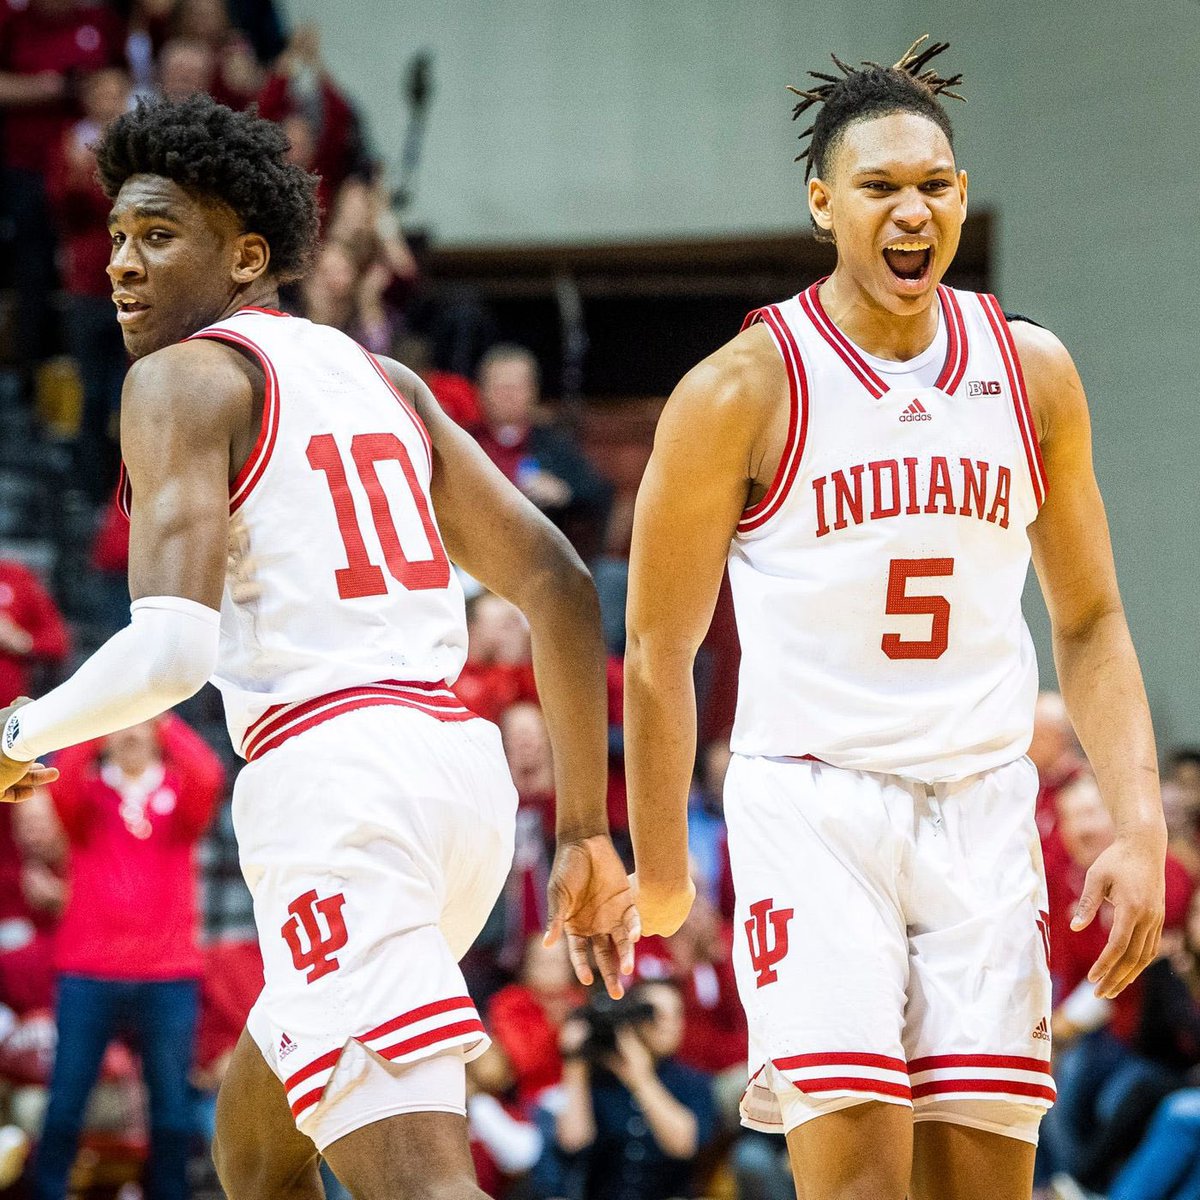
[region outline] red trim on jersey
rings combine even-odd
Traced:
[[[408,1025],[448,1012],[469,1009],[475,1014],[474,1002],[467,995],[433,1002],[391,1019],[357,1037],[360,1042],[370,1041],[384,1036]]]
[[[131,485],[123,459],[120,464],[116,495],[116,501],[118,509],[128,522],[131,518],[132,496]]]
[[[249,763],[294,737],[335,717],[359,708],[387,705],[412,708],[443,721],[466,721],[476,717],[443,683],[382,681],[378,683],[347,688],[304,701],[271,706],[248,728],[243,738],[243,755]]]
[[[771,485],[761,500],[744,511],[737,527],[737,533],[747,533],[759,528],[779,510],[791,489],[802,457],[807,434],[809,407],[807,379],[798,344],[777,306],[770,306],[750,314],[742,328],[760,321],[766,324],[783,359],[788,376],[790,409],[788,429],[784,452]]]
[[[290,318],[292,314],[278,310],[264,307],[252,306],[244,306],[234,314],[231,314],[235,316],[243,312],[249,312],[256,313],[278,317],[285,317]]]
[[[806,1094],[833,1091],[850,1091],[891,1096],[907,1100],[912,1098],[913,1093],[909,1086],[884,1080],[847,1076],[832,1076],[823,1078],[788,1080],[796,1089]]]
[[[261,478],[271,457],[277,438],[279,423],[279,383],[273,364],[262,348],[243,334],[221,329],[197,333],[187,340],[213,340],[236,345],[248,350],[255,355],[264,373],[265,391],[263,410],[258,438],[248,458],[231,485],[230,513],[236,512],[248,497]]]
[[[873,1053],[852,1053],[825,1052],[820,1053],[797,1055],[773,1060],[775,1067],[781,1070],[793,1070],[809,1067],[835,1065],[862,1066],[895,1071],[906,1075],[910,1067],[904,1060]]]
[[[819,288],[825,280],[819,280],[799,296],[801,304],[817,331],[833,349],[859,381],[876,398],[881,398],[889,389],[889,385],[885,383],[861,356],[857,349],[836,326],[825,312],[819,298]]]
[[[956,1093],[1016,1095],[1053,1102],[1057,1096],[1054,1087],[996,1078],[968,1079],[948,1079],[944,1078],[912,1085],[912,1098],[917,1099],[933,1095]]]
[[[1007,320],[999,303],[994,296],[981,294],[979,299],[992,330],[1007,374],[1018,426],[1023,441],[1036,501],[1039,509],[1045,500],[1047,487],[1044,465],[1018,353]]]
[[[430,470],[432,473],[432,445],[430,436],[427,428],[410,401],[401,392],[373,354],[360,346],[359,348],[369,361],[377,373],[394,395],[413,422],[420,436],[425,448]]]
[[[952,289],[939,285],[938,292],[942,306],[942,314],[947,326],[948,342],[946,359],[941,373],[934,386],[949,395],[953,395],[965,375],[968,357],[968,343],[965,323],[957,297]]]

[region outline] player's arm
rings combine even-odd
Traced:
[[[756,326],[685,375],[669,399],[657,426],[653,451],[637,497],[630,563],[625,680],[625,751],[630,824],[644,932],[669,936],[683,923],[695,894],[688,870],[686,807],[696,756],[697,717],[693,675],[694,659],[711,621],[732,537],[761,467],[766,414],[786,388],[783,364],[767,333]]]
[[[597,596],[590,575],[562,533],[503,476],[473,439],[448,418],[421,380],[397,362],[380,360],[397,387],[412,400],[429,431],[433,447],[432,499],[439,528],[449,556],[483,585],[517,606],[529,621],[537,687],[554,750],[558,847],[550,885],[551,941],[565,930],[576,971],[585,984],[592,981],[585,951],[589,942],[611,993],[620,995],[619,970],[631,971],[639,920],[626,876],[609,838],[607,818],[607,714],[606,659]]]
[[[1114,997],[1156,956],[1164,913],[1164,862],[1166,839],[1149,705],[1118,589],[1108,526],[1092,463],[1090,420],[1082,384],[1071,358],[1054,334],[1018,321],[1012,327],[1030,394],[1047,476],[1047,498],[1031,530],[1034,562],[1051,618],[1054,654],[1062,695],[1117,829],[1116,841],[1091,867],[1072,927],[1079,930],[1091,922],[1104,899],[1113,903],[1114,919],[1107,946],[1089,974],[1099,996]]]
[[[234,430],[243,438],[254,405],[250,381],[231,351],[211,343],[199,342],[171,346],[133,364],[122,392],[122,450],[132,489],[130,560],[131,623],[98,649],[63,685],[22,708],[5,726],[0,785],[5,785],[19,766],[44,753],[119,730],[155,716],[196,692],[210,676],[216,663],[220,603],[226,559],[230,465]]]

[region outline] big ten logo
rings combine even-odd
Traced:
[[[310,984],[322,977],[339,969],[339,961],[333,956],[347,944],[348,935],[342,912],[345,898],[342,892],[319,900],[315,890],[309,890],[291,902],[288,907],[289,918],[281,927],[281,934],[291,950],[294,965],[297,971],[308,971],[306,983]]]
[[[793,908],[773,910],[773,899],[765,899],[750,906],[751,918],[744,923],[749,946],[751,963],[756,973],[756,987],[761,988],[778,980],[778,974],[774,967],[785,958],[788,952],[788,925],[794,914]]]
[[[989,396],[1001,394],[1001,386],[999,382],[994,380],[971,380],[967,382],[968,397]]]

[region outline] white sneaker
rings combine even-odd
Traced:
[[[13,1125],[0,1126],[0,1190],[11,1186],[20,1176],[29,1154],[30,1140],[23,1130]]]

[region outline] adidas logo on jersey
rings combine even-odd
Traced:
[[[296,1044],[285,1031],[280,1042],[278,1056],[281,1061],[297,1048]]]
[[[967,396],[976,397],[987,395],[1001,395],[1001,384],[995,380],[968,380],[967,385]]]
[[[919,399],[914,399],[910,405],[899,415],[900,422],[928,421],[932,420],[932,415],[924,408]]]
[[[1045,1016],[1039,1022],[1032,1034],[1033,1039],[1051,1041],[1051,1036]]]

